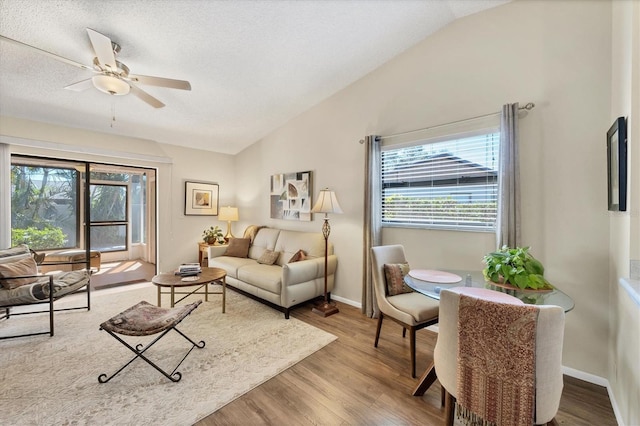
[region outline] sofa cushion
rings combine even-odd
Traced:
[[[266,249],[263,253],[257,260],[257,262],[261,264],[272,265],[277,261],[279,256],[280,256],[280,252],[276,252],[271,250]]]
[[[254,239],[260,229],[265,228],[265,226],[255,225],[249,225],[245,230],[243,236],[243,238],[248,238],[253,242]]]
[[[250,248],[248,257],[256,260],[262,255],[265,250],[280,251],[275,249],[276,242],[281,231],[279,229],[269,228],[261,228],[257,233]]]
[[[300,261],[305,260],[307,257],[305,253],[302,249],[300,249],[289,259],[288,263],[294,263]]]
[[[288,231],[282,230],[278,237],[274,250],[282,252],[282,255],[278,261],[278,265],[284,265],[295,253],[301,249],[306,253],[307,257],[312,258],[324,257],[325,247],[325,240],[321,233],[310,232]],[[332,248],[329,244],[329,254],[332,254]]]
[[[225,270],[228,277],[238,278],[238,270],[243,267],[247,265],[251,265],[256,263],[256,261],[252,259],[246,258],[241,258],[226,256],[220,256],[209,259],[208,267],[213,267],[220,268]]]
[[[224,254],[226,256],[243,258],[247,258],[250,244],[251,240],[248,238],[233,238],[229,240],[229,245]]]
[[[238,279],[261,289],[277,294],[281,294],[282,280],[282,267],[275,265],[267,265],[255,263],[255,264],[244,266],[238,270]]]
[[[20,258],[12,262],[0,263],[0,283],[2,287],[9,290],[24,285],[33,283],[37,281],[37,277],[14,279],[1,279],[10,277],[21,276],[37,275],[38,273],[37,265],[35,261],[30,255],[26,257]]]
[[[404,281],[405,276],[410,272],[410,268],[408,263],[400,263],[398,264],[384,264],[384,269],[386,284],[387,296],[394,296],[400,294],[414,292]]]

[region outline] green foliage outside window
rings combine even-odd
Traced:
[[[392,195],[384,199],[383,206],[383,221],[387,223],[392,223],[396,220],[404,222],[427,223],[435,221],[441,222],[454,221],[459,217],[464,218],[465,222],[474,221],[472,222],[492,225],[495,221],[496,203],[462,203],[457,201],[450,197],[432,198],[413,197],[398,195]],[[393,209],[385,210],[385,206],[393,206]],[[400,210],[403,214],[397,214]]]
[[[13,228],[11,231],[11,243],[13,247],[21,244],[26,244],[31,248],[35,250],[41,250],[53,247],[64,247],[66,240],[61,228],[50,226],[45,226],[42,230],[34,227],[22,228]]]
[[[76,245],[77,203],[76,185],[77,179],[77,172],[73,169],[54,167],[42,167],[13,164],[11,170],[11,207],[12,245],[21,244],[28,244],[31,248],[40,250],[72,247]]]

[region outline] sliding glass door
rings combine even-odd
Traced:
[[[155,271],[156,257],[156,187],[156,169],[48,158],[13,155],[12,159],[11,176],[11,231],[12,245],[25,244],[37,251],[54,251],[64,249],[89,249],[101,252],[102,269],[93,276],[92,281],[99,282],[108,271],[117,271],[118,275],[109,280],[109,284],[127,282],[150,278]],[[146,272],[140,277],[142,268]]]

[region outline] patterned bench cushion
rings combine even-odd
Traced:
[[[167,308],[158,307],[145,301],[142,301],[111,318],[100,325],[100,328],[118,334],[133,336],[146,336],[158,333],[172,327],[174,327],[202,303],[201,299],[197,301],[181,307]]]

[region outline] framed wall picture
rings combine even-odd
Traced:
[[[219,185],[217,184],[197,182],[191,182],[187,181],[185,184],[185,206],[184,215],[201,215],[214,216],[218,215]]]
[[[618,117],[607,132],[607,161],[608,183],[608,211],[626,211],[627,187],[627,150],[626,121],[624,117]]]
[[[312,171],[306,171],[304,172],[297,172],[277,174],[271,176],[270,185],[270,217],[276,219],[304,221],[311,221],[311,212],[312,204],[311,200],[312,188]]]

